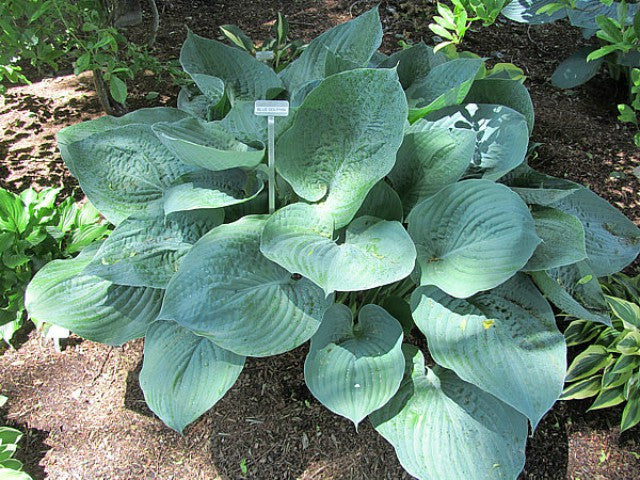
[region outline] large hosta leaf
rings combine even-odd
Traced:
[[[222,80],[233,99],[244,100],[253,100],[271,98],[284,88],[282,82],[271,68],[259,61],[243,50],[225,45],[217,41],[204,38],[189,31],[187,38],[181,50],[180,59],[183,68],[194,80],[205,93],[214,81],[211,77],[216,77]]]
[[[550,306],[525,274],[518,274],[495,289],[480,293],[466,300],[452,298],[435,287],[421,287],[412,294],[412,307],[415,323],[428,339],[430,353],[438,364],[455,371],[460,378],[475,385],[513,407],[528,417],[534,427],[559,397],[562,391],[566,369],[566,348],[564,338],[558,329]]]
[[[414,268],[415,248],[411,239],[402,225],[395,221],[391,222],[368,216],[358,217],[347,226],[344,242],[339,245],[334,238],[333,222],[330,216],[322,214],[318,208],[304,203],[296,203],[279,210],[268,219],[262,236],[261,249],[265,256],[292,272],[301,274],[316,283],[328,294],[334,291],[353,291],[364,290],[392,283],[408,276]]]
[[[331,212],[338,228],[346,225],[354,216],[370,189],[390,171],[395,161],[395,154],[402,141],[404,124],[407,112],[406,101],[395,71],[386,69],[357,69],[331,76],[310,93],[295,115],[292,127],[281,136],[276,146],[276,166],[279,172],[291,185],[297,194],[311,202],[323,201],[327,210]]]
[[[312,338],[309,353],[306,358],[304,368],[306,384],[314,396],[324,405],[332,411],[351,420],[356,426],[369,414],[386,404],[397,391],[403,376],[405,365],[401,346],[403,335],[401,325],[381,307],[369,304],[362,307],[358,316],[358,322],[354,324],[351,311],[346,305],[336,304],[326,312],[320,328]]]
[[[571,181],[543,174],[534,170],[525,163],[521,165],[501,179],[501,182],[507,185],[514,191],[528,204],[535,205],[550,206],[563,199],[575,193],[577,190],[583,188],[578,184]]]
[[[327,31],[312,41],[305,49],[300,58],[288,65],[280,74],[289,92],[293,95],[307,84],[325,78],[328,59],[337,57],[347,59],[353,64],[363,67],[368,65],[369,60],[380,45],[382,40],[382,28],[377,7],[373,8],[357,18],[339,25]]]
[[[260,356],[274,355],[293,349],[308,340],[318,329],[324,312],[334,302],[332,297],[325,298],[323,291],[307,279],[293,275],[260,254],[260,235],[267,217],[248,216],[234,223],[218,226],[200,239],[183,259],[179,270],[169,283],[160,318],[174,320],[199,335],[207,336],[221,347],[241,355]]]
[[[586,250],[588,257],[588,261],[596,276],[600,277],[615,273],[623,269],[635,259],[640,251],[640,229],[630,220],[605,200],[586,188],[581,188],[572,194],[551,205],[556,208],[579,218],[584,225],[585,233]]]
[[[478,176],[491,180],[496,180],[522,163],[526,155],[529,141],[529,133],[526,121],[523,115],[507,107],[500,105],[478,104],[467,104],[463,106],[445,108],[425,118],[437,128],[460,129],[466,129],[476,133],[474,158],[466,175]]]
[[[217,403],[233,385],[243,369],[245,358],[223,349],[205,337],[199,336],[171,321],[158,321],[150,326],[145,339],[143,368],[140,373],[139,380],[147,403],[151,409],[169,427],[181,433],[186,426]]]
[[[550,301],[556,305],[563,312],[582,319],[607,325],[611,325],[608,306],[599,283],[593,270],[586,260],[575,264],[543,271],[534,272],[530,273],[537,285]]]
[[[410,108],[408,120],[412,123],[430,113],[445,107],[460,104],[467,95],[475,77],[484,63],[480,59],[459,58],[436,66],[420,81],[413,84],[406,93]]]
[[[133,124],[97,133],[79,141],[67,145],[65,161],[73,165],[72,171],[77,178],[83,191],[99,211],[112,223],[117,224],[132,214],[145,209],[162,198],[164,191],[174,184],[179,183],[182,176],[200,169],[185,164],[174,157],[158,139],[153,132],[150,125]]]
[[[474,81],[469,92],[465,98],[465,102],[480,104],[498,104],[506,106],[520,113],[526,118],[530,134],[534,126],[534,110],[530,95],[527,89],[521,82],[509,79],[495,78],[485,78]]]
[[[174,212],[198,209],[215,209],[246,202],[256,197],[262,190],[264,186],[263,182],[257,177],[255,172],[238,169],[231,169],[218,172],[206,171],[202,170],[180,177],[180,183],[167,189],[163,196],[163,207],[166,214]]]
[[[56,260],[48,264],[39,271],[28,286],[25,297],[25,304],[30,316],[35,319],[65,328],[87,339],[111,345],[120,345],[130,340],[144,335],[148,326],[157,317],[162,302],[163,290],[140,287],[120,286],[92,275],[85,274],[83,270],[91,261],[98,245],[87,247],[77,258],[66,260]]]
[[[598,48],[592,46],[582,48],[560,63],[552,75],[551,80],[554,86],[565,89],[572,88],[584,84],[597,74],[605,58],[599,58],[594,60],[588,61],[587,56]]]
[[[512,276],[526,264],[540,241],[535,231],[534,221],[527,207],[520,197],[504,186],[485,180],[472,179],[459,182],[444,188],[434,195],[422,201],[411,212],[408,218],[408,229],[416,245],[418,254],[417,259],[421,272],[420,284],[425,285],[436,285],[450,295],[461,298],[470,296],[479,291],[496,287]]]
[[[421,480],[493,480],[497,479],[514,480],[524,466],[527,431],[526,418],[514,409],[478,388],[461,380],[452,372],[436,366],[433,370],[425,367],[423,354],[413,346],[403,345],[407,370],[399,391],[387,405],[370,415],[374,428],[393,445],[402,466],[412,475]]]
[[[155,214],[134,214],[122,222],[101,245],[96,255],[85,270],[85,274],[92,274],[120,285],[141,286],[165,288],[170,279],[177,271],[182,258],[199,238],[224,220],[223,210],[197,210],[177,213],[165,216],[161,210]]]
[[[583,225],[577,217],[553,208],[537,206],[531,209],[537,233],[542,240],[525,266],[524,271],[536,271],[549,269],[572,264],[585,259],[587,256],[585,248],[585,235]]]
[[[56,136],[58,145],[62,151],[63,157],[65,157],[65,146],[88,137],[96,133],[114,129],[122,126],[135,124],[152,125],[159,122],[176,122],[186,118],[190,118],[188,114],[178,109],[166,107],[156,107],[136,110],[121,117],[107,116],[103,116],[93,120],[74,124],[59,131]],[[68,165],[72,171],[71,165]]]
[[[468,168],[473,158],[476,136],[474,132],[468,130],[458,129],[437,128],[431,123],[422,120],[417,122],[409,129],[397,154],[396,162],[388,177],[395,190],[399,192],[405,211],[410,211],[420,199],[430,196],[444,187],[458,181]]]
[[[153,130],[161,141],[178,159],[187,164],[201,167],[209,170],[216,171],[238,168],[253,168],[260,164],[264,156],[265,150],[263,145],[256,149],[236,140],[234,136],[223,128],[219,122],[205,122],[193,117],[173,123],[158,123],[153,126]]]

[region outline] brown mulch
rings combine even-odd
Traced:
[[[148,411],[136,379],[141,368],[142,340],[116,349],[74,338],[61,354],[32,333],[23,345],[0,356],[1,392],[11,398],[2,413],[7,422],[27,432],[19,455],[35,479],[117,479],[316,479],[391,480],[409,478],[399,465],[392,448],[364,421],[357,433],[349,422],[330,413],[311,396],[304,384],[302,369],[306,346],[277,357],[249,360],[237,384],[217,406],[189,427],[183,437],[168,429]],[[623,210],[631,218],[639,224],[638,181],[631,171],[640,164],[640,152],[632,143],[632,131],[616,122],[615,103],[624,100],[624,87],[601,75],[587,85],[571,91],[558,91],[548,83],[556,64],[583,42],[580,34],[562,23],[531,28],[500,22],[469,34],[465,47],[494,61],[512,62],[524,69],[536,111],[536,126],[531,140],[542,143],[533,165],[545,172],[583,182]],[[57,153],[53,136],[62,127],[101,115],[88,77],[62,76],[47,78],[31,86],[11,88],[0,108],[0,186],[17,192],[30,185],[63,185],[69,193],[81,194]],[[640,478],[640,427],[619,435],[620,407],[586,414],[589,402],[561,402],[551,409],[529,441],[527,464],[521,479],[628,480]],[[278,10],[287,14],[293,35],[308,39],[374,4],[370,1],[291,1],[217,2],[210,0],[159,0],[161,26],[156,49],[166,58],[176,57],[187,26],[203,36],[218,37],[217,25],[235,22],[254,38],[265,38]],[[400,0],[381,3],[386,49],[394,49],[398,38],[432,41],[427,18],[434,5],[427,1],[404,2]],[[144,92],[158,89],[163,80],[148,75],[135,87],[131,107],[152,106],[175,97],[175,88],[154,101],[144,100]]]

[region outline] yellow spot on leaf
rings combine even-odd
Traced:
[[[494,326],[495,321],[493,320],[486,320],[482,322],[482,324],[485,330],[487,330]]]

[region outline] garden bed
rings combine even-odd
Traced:
[[[391,447],[364,421],[356,434],[352,424],[326,410],[311,396],[304,383],[302,367],[307,346],[273,358],[249,360],[237,383],[214,409],[186,429],[184,438],[167,428],[147,408],[137,380],[142,358],[142,340],[115,349],[73,337],[61,354],[32,332],[16,350],[7,351],[0,359],[1,391],[10,399],[3,412],[9,423],[27,432],[20,455],[34,479],[214,479],[218,474],[221,479],[395,479],[410,478],[401,468]],[[639,188],[633,170],[640,166],[640,152],[632,144],[632,132],[620,126],[615,117],[615,104],[624,99],[624,89],[602,75],[575,91],[558,91],[548,83],[555,65],[583,41],[578,32],[561,23],[533,28],[502,22],[469,35],[465,47],[494,61],[513,62],[524,70],[537,115],[532,140],[543,144],[532,164],[541,171],[585,183],[640,225]],[[81,195],[55,149],[53,136],[61,127],[101,115],[88,78],[60,77],[9,90],[0,112],[1,144],[0,186],[15,191],[34,185],[62,185],[72,194]],[[561,402],[546,415],[529,442],[523,479],[640,479],[640,429],[636,427],[620,436],[618,408],[585,414],[588,402]],[[186,32],[185,25],[203,36],[216,37],[218,24],[236,23],[255,38],[264,38],[278,9],[288,16],[293,36],[308,38],[369,8],[374,2],[309,1],[265,2],[222,4],[216,1],[159,1],[162,22],[157,47],[166,57],[176,57]],[[393,46],[398,34],[416,42],[422,37],[430,43],[427,14],[432,7],[428,2],[383,2],[381,6],[386,47]],[[131,108],[173,103],[176,92],[159,89],[163,81],[150,76],[142,78],[131,101]],[[164,94],[153,101],[144,99],[145,92],[159,90]]]

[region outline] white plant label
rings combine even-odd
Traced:
[[[289,112],[289,102],[285,100],[257,100],[254,105],[254,114],[258,116],[288,116]]]
[[[269,61],[273,59],[274,57],[274,52],[270,50],[265,50],[267,51],[256,51],[255,56],[257,60],[262,61]]]
[[[258,116],[267,116],[268,124],[268,158],[269,176],[268,180],[269,192],[269,213],[275,212],[275,116],[288,116],[289,112],[289,102],[278,100],[257,100],[254,105],[254,114]]]

